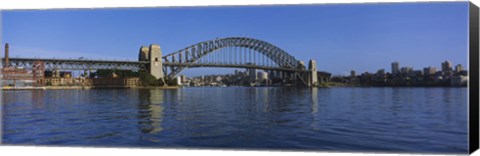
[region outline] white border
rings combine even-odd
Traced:
[[[385,2],[424,2],[429,0],[224,0],[220,1],[210,0],[183,0],[167,1],[145,0],[0,0],[0,9],[8,10],[15,9],[35,9],[68,8],[107,8],[130,7],[155,7],[178,6],[213,6],[236,5],[255,5],[278,4],[315,4],[338,3],[362,3]],[[6,146],[4,145],[0,147],[1,155],[39,155],[47,154],[52,156],[59,155],[79,156],[88,155],[116,155],[120,156],[129,155],[211,155],[227,155],[231,156],[242,155],[297,155],[301,156],[325,154],[341,156],[352,155],[370,155],[373,153],[341,153],[319,152],[293,152],[271,151],[253,151],[231,150],[212,150],[208,149],[204,150],[180,149],[149,149],[127,148],[97,148],[75,147],[50,147],[28,146]],[[406,154],[382,154],[375,155],[408,155]],[[480,0],[472,0],[478,7]],[[445,1],[453,1],[451,0],[432,0],[436,2]],[[480,155],[478,151],[474,155]],[[2,30],[0,24],[0,35]],[[453,0],[456,1],[466,1],[464,0]],[[1,123],[1,115],[0,117],[0,125]],[[1,42],[1,34],[0,37]]]

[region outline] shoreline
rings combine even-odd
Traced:
[[[1,90],[80,90],[99,89],[177,89],[182,87],[180,86],[46,86],[42,87],[2,87]]]
[[[46,86],[42,87],[2,87],[1,90],[78,90],[101,89],[177,89],[185,87],[193,87],[191,88],[200,87],[219,87],[217,86]],[[309,88],[420,88],[468,88],[465,86],[351,86],[345,85],[347,86],[338,85],[340,86],[313,86]],[[295,87],[293,86],[252,86],[255,87]],[[253,87],[251,86],[237,86],[240,87]],[[229,87],[234,87],[232,86],[226,86]]]

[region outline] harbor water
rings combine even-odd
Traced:
[[[79,90],[2,90],[2,140],[3,144],[22,145],[87,146],[114,147],[185,148],[210,148],[288,150],[355,151],[396,152],[449,153],[468,153],[467,88],[308,88],[274,87],[189,87],[169,90],[155,89],[101,89]]]

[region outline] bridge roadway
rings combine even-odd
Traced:
[[[149,46],[142,46],[139,52],[138,61],[114,60],[95,60],[79,59],[17,58],[9,58],[9,66],[22,67],[28,69],[34,69],[37,63],[41,63],[48,70],[87,70],[110,69],[133,70],[146,70],[153,76],[157,78],[165,78],[172,81],[179,73],[188,68],[205,67],[236,68],[259,69],[285,72],[286,77],[295,79],[299,79],[306,85],[316,84],[317,80],[316,71],[316,63],[313,59],[308,62],[308,71],[304,62],[299,60],[280,48],[268,42],[252,38],[240,37],[229,37],[225,38],[218,38],[198,43],[167,55],[163,55],[159,44],[152,44]],[[5,56],[8,58],[8,44],[6,48]]]
[[[22,67],[28,69],[33,69],[34,64],[39,61],[44,63],[46,70],[86,70],[109,69],[114,69],[135,70],[141,70],[146,69],[146,64],[150,63],[146,61],[144,62],[135,61],[117,60],[99,60],[77,59],[68,59],[46,58],[9,58],[9,62],[10,66]],[[2,60],[2,66],[6,62]]]
[[[100,60],[78,59],[67,59],[45,58],[9,58],[10,65],[19,67],[23,67],[27,69],[32,69],[35,62],[39,61],[44,63],[46,70],[87,70],[110,69],[133,70],[145,70],[150,61],[138,61],[116,60]],[[306,72],[306,70],[287,68],[267,66],[262,66],[251,64],[236,64],[232,63],[230,64],[208,63],[201,63],[193,62],[195,63],[177,62],[163,62],[163,66],[168,67],[186,67],[190,68],[201,67],[208,67],[231,68],[250,68],[266,70],[284,71],[295,72]],[[4,63],[2,58],[2,67]]]

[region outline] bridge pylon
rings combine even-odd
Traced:
[[[164,79],[165,75],[164,76],[163,66],[162,51],[159,44],[151,44],[149,47],[145,46],[140,47],[139,58],[138,56],[139,61],[148,61],[147,68],[146,68],[148,72],[149,73],[157,79],[161,78]]]
[[[318,85],[318,83],[317,68],[316,61],[312,59],[309,62],[308,68],[308,72],[310,72],[306,75],[308,75],[308,84],[309,86],[313,86]]]

